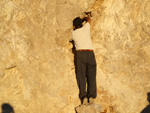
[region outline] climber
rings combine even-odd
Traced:
[[[97,94],[96,77],[96,62],[95,57],[91,40],[90,32],[90,28],[91,18],[89,17],[84,17],[82,20],[80,17],[76,17],[73,21],[73,29],[72,33],[71,40],[73,40],[75,45],[76,51],[76,63],[75,61],[76,73],[77,82],[79,89],[79,97],[81,100],[81,104],[87,105],[88,103],[90,104],[94,103],[94,99],[96,98]],[[86,23],[83,25],[84,21]],[[86,83],[87,85],[87,90],[86,87]]]

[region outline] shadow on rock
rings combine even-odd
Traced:
[[[76,113],[100,113],[102,110],[101,106],[100,106],[97,104],[91,104],[87,105],[81,105],[76,107],[75,110]]]
[[[1,107],[2,109],[2,113],[15,113],[12,106],[10,104],[6,103],[4,103],[4,105],[3,103]]]
[[[149,103],[149,105],[148,105],[140,112],[143,113],[150,113],[150,92],[148,93],[147,94],[147,99]]]

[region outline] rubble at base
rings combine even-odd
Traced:
[[[77,113],[101,113],[102,109],[101,106],[100,106],[97,104],[92,104],[88,105],[81,105],[75,108],[76,112]]]

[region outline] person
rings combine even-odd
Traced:
[[[13,107],[8,103],[4,103],[4,105],[3,103],[1,107],[2,109],[2,113],[14,113]]]
[[[146,107],[140,112],[143,113],[150,113],[150,92],[148,92],[147,95],[147,99],[149,103],[147,106],[148,107]]]
[[[73,21],[73,29],[71,39],[72,40],[74,41],[75,48],[77,52],[76,53],[76,63],[75,61],[76,73],[77,82],[79,89],[79,97],[81,101],[81,104],[87,105],[88,103],[90,104],[94,103],[94,99],[96,98],[97,94],[96,77],[96,62],[95,55],[93,49],[90,33],[90,29],[91,19],[90,17],[84,17],[82,20],[80,17],[76,17]],[[85,21],[85,23],[83,26],[83,22]],[[87,85],[87,90],[86,87],[86,83]]]

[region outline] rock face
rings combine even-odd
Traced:
[[[92,104],[90,105],[82,105],[77,107],[76,109],[76,113],[100,113],[102,111],[100,106],[96,104]]]
[[[12,105],[16,113],[73,113],[75,112],[74,108],[80,104],[80,100],[78,98],[78,89],[76,81],[74,65],[74,56],[72,52],[72,45],[69,41],[72,25],[72,20],[77,16],[81,16],[86,11],[92,11],[93,16],[91,26],[91,34],[95,53],[97,62],[97,85],[98,91],[96,103],[102,106],[102,111],[109,113],[140,113],[147,105],[147,94],[150,90],[150,44],[150,0],[1,0],[0,3],[0,104],[7,103]]]

